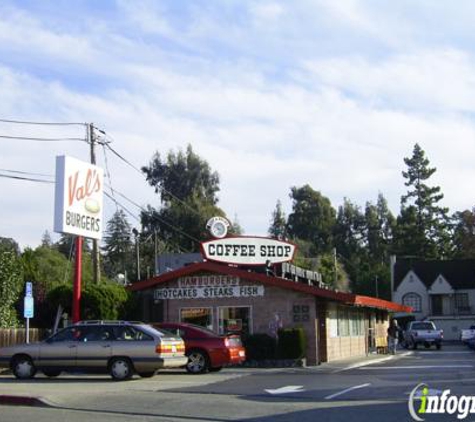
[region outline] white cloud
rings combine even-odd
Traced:
[[[171,149],[184,148],[188,143],[221,174],[220,204],[232,219],[236,213],[247,233],[265,234],[277,199],[282,199],[289,212],[290,202],[288,196],[290,187],[308,183],[328,197],[336,208],[345,196],[361,206],[383,193],[396,213],[403,187],[403,157],[410,155],[415,142],[419,142],[438,171],[433,181],[440,184],[453,211],[472,206],[475,191],[465,182],[473,177],[472,163],[475,158],[474,125],[471,114],[474,108],[473,52],[454,44],[421,48],[416,40],[407,51],[399,51],[398,37],[392,32],[393,17],[355,1],[340,4],[304,2],[291,6],[284,2],[229,3],[221,9],[208,3],[203,9],[189,8],[183,15],[148,2],[120,2],[117,22],[102,22],[98,16],[94,31],[84,34],[49,28],[42,18],[23,12],[12,12],[0,21],[0,50],[7,52],[23,52],[29,65],[20,65],[7,53],[0,65],[0,117],[23,118],[30,120],[91,121],[114,137],[113,147],[138,167],[147,164],[157,149],[164,155]],[[0,212],[1,220],[9,223],[0,232],[32,246],[40,240],[43,231],[52,227],[50,188],[0,179],[1,188],[9,202]],[[2,142],[0,167],[40,172],[54,173],[54,156],[64,152],[88,160],[88,147],[84,144],[41,144]],[[319,54],[323,35],[336,36],[325,25],[316,31],[308,24],[320,13],[319,24],[338,18],[337,27],[347,34],[363,33],[370,38],[380,37],[395,50],[374,56],[361,51]],[[108,154],[113,186],[140,204],[158,204],[158,198],[140,175],[112,155]],[[78,129],[23,127],[0,124],[0,133],[52,136],[77,135]],[[71,79],[65,71],[44,75],[43,68],[72,67],[84,58],[84,64]],[[409,21],[399,31],[409,36],[413,26]],[[34,64],[38,58],[45,60],[39,71]],[[98,151],[99,164],[104,164],[103,151]],[[306,11],[308,15],[298,26],[296,22]],[[233,11],[243,13],[231,20]],[[27,33],[31,43],[20,36]],[[135,33],[128,32],[134,22]],[[386,19],[373,20],[382,14]]]

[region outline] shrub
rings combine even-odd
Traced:
[[[276,355],[276,340],[272,337],[267,334],[261,333],[256,333],[243,338],[243,342],[246,352],[247,360],[257,360],[257,361],[269,359],[274,359]]]
[[[285,329],[280,329],[278,333],[278,342],[277,353],[279,358],[284,359],[299,359],[305,357],[306,347],[306,337],[303,328],[289,328]]]

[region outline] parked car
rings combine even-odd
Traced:
[[[467,341],[475,338],[475,325],[471,325],[469,329],[465,329],[461,330],[460,339],[463,343],[469,342]]]
[[[406,330],[404,334],[404,340],[406,347],[410,347],[416,349],[418,345],[423,344],[426,348],[430,348],[432,344],[435,345],[437,349],[440,349],[442,345],[443,335],[443,330],[438,330],[435,325],[432,321],[411,321],[408,325]]]
[[[223,366],[234,364],[238,364],[244,361],[246,357],[245,350],[243,346],[239,335],[227,335],[221,336],[203,327],[186,323],[161,323],[153,325],[159,329],[164,329],[184,339],[185,343],[185,353],[188,358],[186,369],[189,373],[196,374],[203,373],[208,371],[215,372],[221,370]]]
[[[143,377],[152,377],[158,369],[180,367],[186,364],[188,360],[184,353],[185,347],[183,340],[179,337],[170,335],[145,324],[122,321],[83,321],[63,329],[42,342],[18,345],[0,348],[0,367],[10,367],[14,375],[20,379],[32,379],[39,368],[46,376],[56,377],[63,371],[73,372],[78,371],[94,373],[108,373],[116,380],[125,380],[131,378],[134,372]]]

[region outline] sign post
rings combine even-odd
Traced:
[[[26,320],[26,343],[29,343],[29,320],[34,317],[34,302],[33,295],[32,282],[26,282],[24,302],[24,317]]]

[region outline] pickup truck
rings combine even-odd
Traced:
[[[475,338],[475,325],[471,325],[469,329],[465,329],[461,330],[460,339],[461,341],[465,343],[469,340]]]
[[[409,324],[404,334],[404,340],[406,347],[416,349],[419,344],[423,344],[426,348],[430,348],[432,344],[435,345],[437,349],[441,348],[443,337],[443,330],[438,330],[435,325],[432,321],[413,321],[409,323]]]

